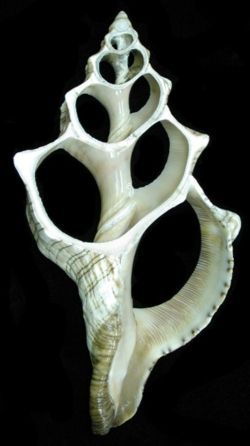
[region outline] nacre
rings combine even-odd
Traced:
[[[111,427],[120,425],[134,415],[141,400],[145,383],[156,361],[162,356],[187,343],[205,327],[224,300],[231,283],[233,267],[232,243],[240,230],[240,219],[235,213],[218,208],[210,202],[192,174],[196,161],[208,143],[209,137],[185,127],[174,118],[167,104],[172,82],[157,73],[150,64],[148,50],[143,47],[126,14],[120,11],[111,26],[98,53],[89,58],[86,69],[86,80],[80,85],[67,93],[61,109],[61,133],[54,142],[34,150],[26,150],[15,154],[14,163],[27,189],[27,216],[30,227],[39,248],[44,255],[61,267],[78,286],[86,325],[87,343],[93,367],[93,372],[90,390],[90,409],[94,433],[106,434]],[[131,277],[134,256],[139,242],[146,229],[159,217],[185,200],[190,203],[199,220],[201,232],[201,249],[197,266],[183,288],[167,302],[150,308],[134,308],[131,296]],[[95,238],[92,243],[78,240],[61,231],[50,219],[45,209],[37,188],[35,172],[44,159],[59,148],[63,149],[87,167],[96,180],[101,196],[101,217]],[[148,185],[138,188],[133,187],[131,176],[130,161],[136,141],[156,123],[161,123],[170,140],[170,150],[168,160],[159,176]],[[77,98],[84,94],[92,95],[107,109],[110,120],[110,133],[106,142],[99,141],[86,132],[79,122],[76,107]],[[150,93],[147,103],[139,110],[131,113],[129,105],[129,95],[134,84],[142,75],[149,84]],[[116,82],[112,83],[103,78],[99,67],[104,60],[114,68]]]

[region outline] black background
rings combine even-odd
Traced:
[[[135,441],[142,445],[208,445],[231,440],[240,445],[247,443],[250,422],[249,295],[247,268],[248,233],[247,206],[249,132],[249,79],[248,75],[250,30],[249,15],[243,2],[230,3],[188,0],[154,1],[145,5],[134,1],[82,2],[38,1],[2,2],[1,40],[1,73],[3,77],[1,88],[1,106],[4,128],[1,139],[1,158],[2,288],[0,306],[0,424],[0,434],[3,445],[21,444],[36,446],[120,445]],[[236,211],[242,217],[242,230],[234,245],[236,266],[232,287],[226,300],[207,329],[189,344],[158,362],[147,383],[141,405],[134,418],[105,437],[94,437],[91,432],[88,410],[88,397],[91,368],[85,340],[85,332],[80,301],[75,286],[63,272],[39,253],[34,243],[25,219],[25,193],[23,185],[13,166],[12,157],[17,151],[35,148],[56,139],[59,128],[59,109],[66,91],[84,81],[84,68],[88,57],[96,52],[114,17],[122,9],[127,12],[144,45],[150,49],[152,66],[174,82],[169,104],[174,116],[185,125],[210,135],[210,143],[198,162],[194,174],[211,200],[219,206]],[[148,231],[139,248],[134,273],[134,300],[149,305],[171,295],[183,284],[194,266],[198,250],[197,222],[189,209],[184,205],[170,213]],[[97,215],[98,192],[95,184],[85,171],[67,159],[50,160],[41,176],[45,198],[51,192],[47,200],[56,223],[76,236],[89,237]],[[152,261],[152,252],[160,256]],[[159,258],[164,252],[164,264]]]

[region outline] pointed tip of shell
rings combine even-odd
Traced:
[[[216,219],[219,220],[227,231],[232,242],[235,240],[239,233],[241,226],[241,220],[240,216],[236,213],[219,207],[212,204],[212,203],[205,194],[203,190],[197,181],[193,176],[191,179],[191,186],[190,190],[194,196],[198,196],[196,197],[202,196],[204,202],[209,208],[213,209],[213,212]],[[190,191],[189,194],[190,196]]]
[[[241,220],[239,216],[235,212],[229,211],[228,210],[226,220],[226,224],[228,228],[232,241],[234,241],[238,235],[241,227]]]
[[[201,144],[204,148],[209,144],[210,138],[208,134],[202,134],[201,132],[200,136],[200,140]]]
[[[128,21],[128,16],[125,11],[121,10],[117,15],[115,18],[115,20],[123,19],[127,19]]]
[[[204,150],[207,146],[210,140],[209,134],[201,133],[192,129],[191,130],[190,128],[193,139],[193,140],[198,150],[199,149]]]
[[[21,163],[22,159],[21,152],[19,152],[15,154],[13,158],[14,165],[17,170],[19,171],[19,166]]]
[[[111,31],[115,31],[122,32],[127,30],[132,27],[131,23],[127,15],[124,11],[120,11],[115,18],[113,22],[110,26],[109,30]]]
[[[32,160],[30,156],[30,151],[26,150],[26,151],[19,152],[14,155],[13,159],[14,165],[20,176],[25,184],[26,184],[26,177],[25,173],[29,172],[29,169],[32,169]]]

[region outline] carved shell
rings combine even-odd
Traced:
[[[69,92],[62,107],[61,134],[57,140],[36,150],[20,152],[15,157],[15,165],[26,186],[28,198],[27,213],[29,224],[41,252],[61,267],[78,285],[86,327],[88,347],[93,367],[93,372],[90,393],[90,409],[94,433],[106,434],[111,427],[120,425],[133,416],[141,400],[145,382],[156,361],[162,356],[187,343],[205,327],[223,301],[230,285],[233,268],[232,243],[240,228],[240,219],[236,214],[216,207],[208,199],[192,175],[197,158],[208,143],[208,136],[197,133],[181,125],[172,115],[166,103],[172,83],[155,72],[149,63],[149,53],[141,44],[125,13],[120,13],[111,26],[100,51],[88,61],[86,82]],[[131,274],[134,256],[141,237],[147,228],[161,215],[187,199],[199,218],[201,233],[201,252],[196,268],[184,287],[170,300],[158,306],[142,309],[134,309],[131,294]],[[35,179],[35,172],[40,163],[51,153],[61,147],[88,167],[94,176],[101,192],[102,204],[101,218],[94,243],[81,242],[60,231],[49,218],[39,195]],[[137,189],[133,189],[130,171],[130,159],[136,141],[154,122],[161,122],[170,140],[170,153],[168,161],[160,176],[150,185]],[[77,97],[84,93],[91,94],[104,104],[110,114],[111,128],[107,143],[100,142],[86,133],[78,121],[75,105]],[[142,74],[147,79],[151,90],[150,97],[146,105],[136,113],[130,113],[128,98],[133,84]],[[110,84],[101,77],[99,70],[100,61],[105,58],[112,64],[116,72],[116,84]],[[135,63],[129,68],[128,58],[130,51],[134,52]]]

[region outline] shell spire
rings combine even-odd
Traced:
[[[167,104],[171,82],[156,72],[150,63],[148,50],[142,45],[125,12],[121,11],[111,25],[99,52],[91,57],[88,62],[85,82],[67,92],[61,111],[61,133],[55,141],[33,150],[27,150],[16,154],[14,162],[27,190],[27,216],[30,228],[41,252],[65,271],[78,286],[86,328],[87,342],[93,369],[90,392],[90,411],[92,420],[93,432],[102,435],[107,433],[113,427],[123,423],[134,415],[142,398],[144,385],[154,365],[159,358],[187,343],[205,327],[224,300],[230,286],[233,270],[233,258],[232,243],[240,228],[240,219],[235,213],[221,209],[211,203],[193,176],[193,170],[197,160],[209,142],[209,136],[189,129],[175,119]],[[141,238],[147,228],[162,215],[187,199],[199,219],[201,232],[201,250],[198,262],[191,276],[181,290],[166,303],[148,308],[134,308],[131,292],[131,279],[134,257]],[[62,148],[89,169],[96,181],[101,195],[101,213],[98,228],[93,242],[84,242],[68,235],[55,226],[47,213],[39,193],[36,181],[36,170],[46,157]],[[161,124],[165,136],[169,138],[170,146],[168,159],[160,174],[150,183],[143,187],[137,188],[133,185],[130,162],[134,149],[140,138],[157,123]],[[76,112],[76,101],[83,94],[91,95],[106,108],[110,119],[109,134],[105,142],[98,140],[81,125]],[[149,86],[149,98],[138,111],[131,111],[130,96],[133,85],[142,77]],[[107,78],[102,69],[103,60],[111,66],[114,72],[114,79]]]
[[[115,18],[112,24],[110,25],[109,29],[110,33],[112,31],[122,32],[126,31],[130,28],[132,28],[132,25],[127,15],[124,11],[120,11]]]

